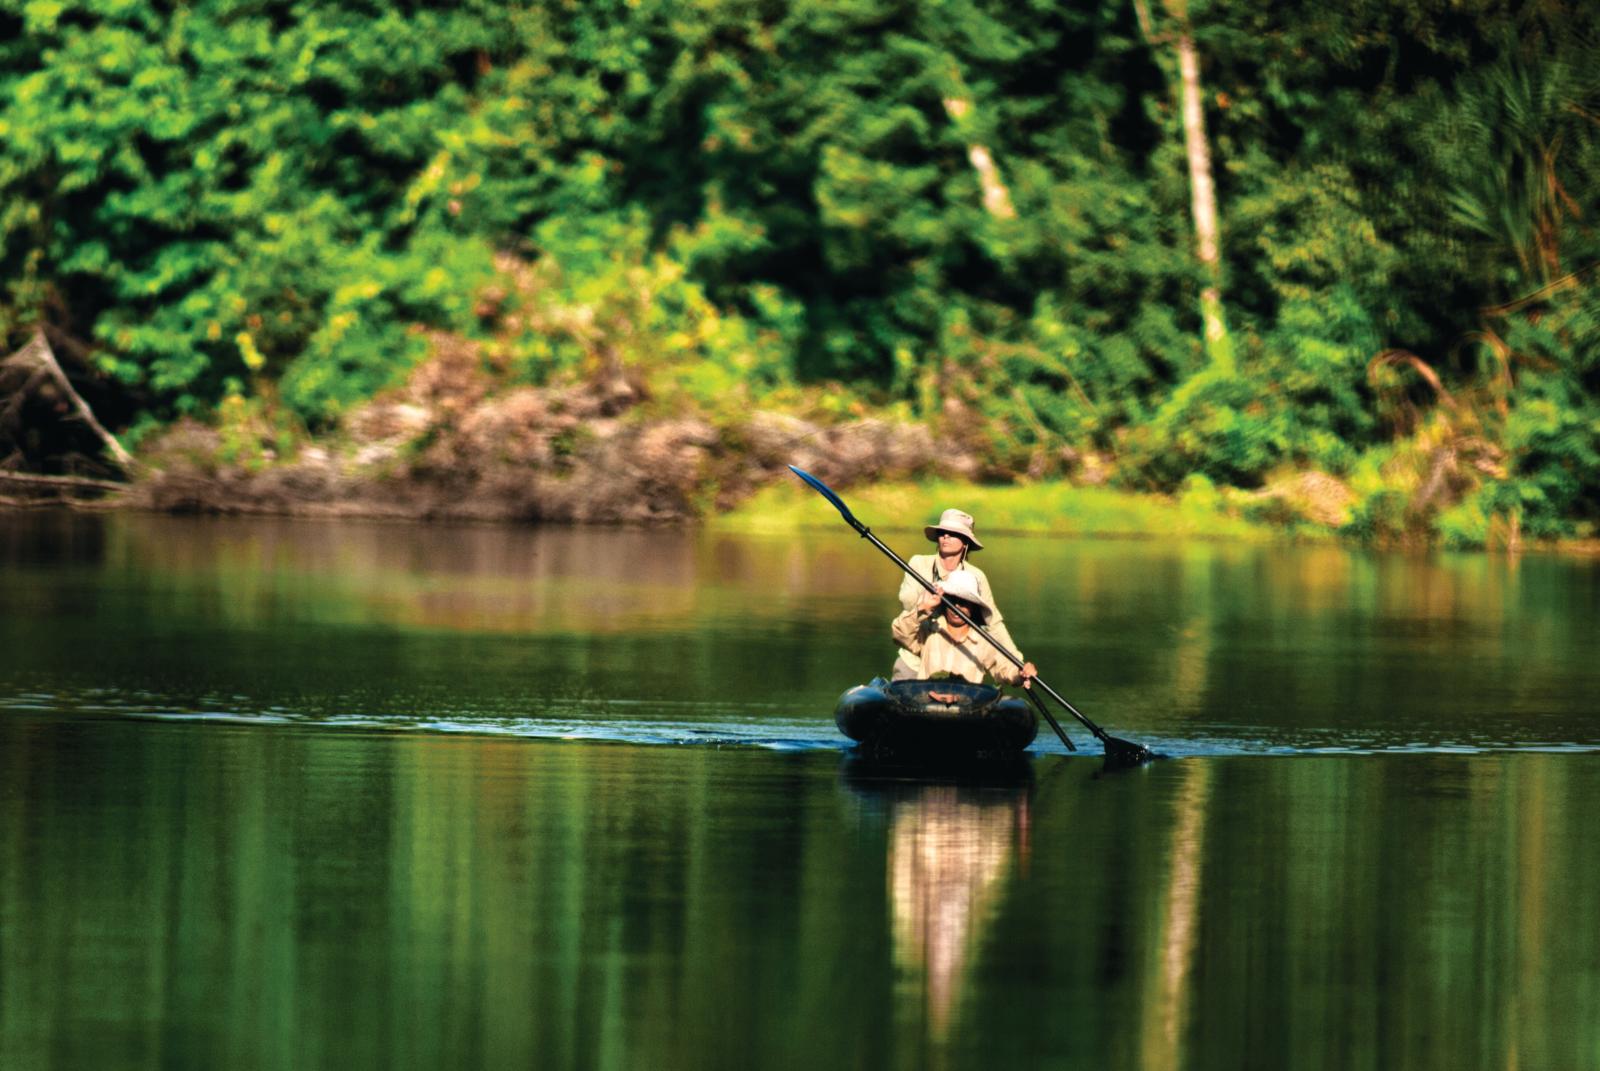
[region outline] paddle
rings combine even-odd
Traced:
[[[1035,676],[1033,681],[1075,717],[1103,744],[1106,762],[1115,765],[1135,765],[1156,758],[1149,748],[1111,736],[1083,714],[1039,677]],[[929,580],[917,573],[852,514],[842,499],[817,478],[791,464],[791,470],[833,505],[849,525],[897,564],[932,594],[940,594]],[[941,595],[942,604],[974,629],[1002,655],[1020,670],[1025,663],[993,637],[958,607]],[[1032,696],[1041,713],[1069,750],[1076,750],[1060,725],[1036,696]]]

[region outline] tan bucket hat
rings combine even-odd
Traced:
[[[979,609],[979,613],[971,615],[978,624],[984,624],[994,614],[993,606],[979,592],[977,581],[971,572],[959,569],[942,579],[943,593],[949,598],[958,599]]]
[[[982,544],[973,533],[973,516],[963,511],[952,508],[943,511],[938,523],[924,527],[925,537],[937,543],[938,533],[942,531],[958,534],[968,540],[973,551],[984,549]]]

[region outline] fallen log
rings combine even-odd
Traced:
[[[137,466],[135,459],[98,420],[89,406],[73,387],[58,361],[42,328],[35,330],[33,335],[23,347],[0,363],[17,368],[33,366],[42,371],[53,381],[71,403],[78,416],[98,438],[115,461],[126,472],[133,472]]]
[[[70,476],[27,474],[0,470],[0,481],[35,486],[69,490],[87,490],[120,491],[127,489],[127,484],[117,482]]]

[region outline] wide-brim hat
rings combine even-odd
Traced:
[[[983,624],[994,614],[994,607],[980,592],[974,574],[966,570],[958,570],[941,579],[943,594],[952,599],[958,599],[978,609],[979,613],[971,615],[978,624]]]
[[[983,545],[973,532],[973,517],[964,511],[952,508],[944,510],[937,524],[925,526],[924,532],[927,539],[936,543],[940,532],[950,532],[961,536],[967,540],[974,551],[983,549]]]

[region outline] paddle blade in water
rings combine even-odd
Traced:
[[[1105,761],[1108,766],[1119,768],[1137,766],[1160,757],[1147,747],[1107,735],[1103,739]]]

